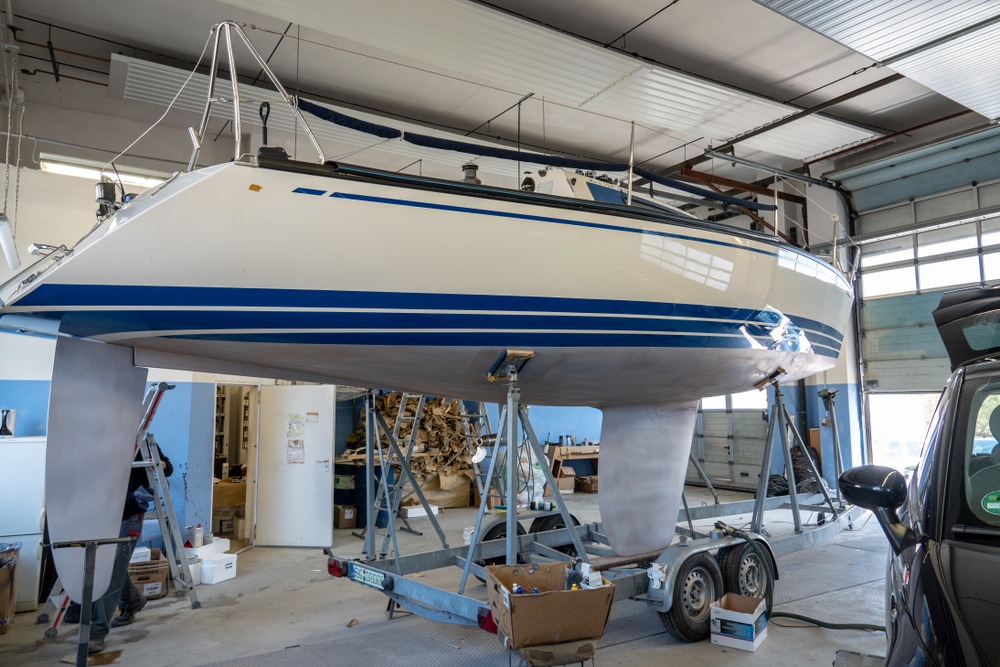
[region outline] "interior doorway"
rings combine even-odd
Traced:
[[[255,464],[258,433],[259,385],[219,384],[216,386],[213,473],[212,514],[211,532],[237,542],[234,546],[245,546],[253,542],[253,528],[255,524],[255,507],[253,501],[253,492],[256,476]]]

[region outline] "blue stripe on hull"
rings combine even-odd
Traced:
[[[284,330],[297,330],[305,333],[328,329],[375,331],[409,336],[413,332],[456,332],[479,335],[492,331],[521,336],[542,334],[574,337],[578,335],[610,337],[620,339],[646,336],[663,344],[677,337],[664,334],[692,334],[706,337],[735,336],[748,345],[747,337],[754,339],[760,347],[767,348],[793,344],[800,349],[805,341],[836,354],[841,342],[818,333],[807,333],[791,324],[785,326],[777,343],[771,337],[774,327],[758,322],[659,319],[628,317],[526,314],[432,313],[351,311],[347,312],[172,310],[146,311],[131,310],[127,311],[88,311],[68,314],[63,330],[81,337],[95,337],[123,331],[161,331]]]
[[[619,316],[640,316],[721,320],[743,323],[770,325],[779,324],[782,316],[773,311],[733,307],[585,298],[451,294],[249,288],[43,284],[12,305],[18,308],[56,308],[66,311],[79,308],[130,307],[146,309],[167,308],[195,309],[216,307],[239,308],[319,309],[433,311],[494,311],[506,314],[580,314],[596,317]],[[844,337],[834,327],[806,318],[789,316],[794,323],[803,329],[822,334],[838,345]]]
[[[672,348],[717,349],[751,349],[746,339],[733,337],[599,333],[479,332],[410,332],[300,332],[214,333],[165,336],[169,338],[195,340],[303,345],[349,345],[439,347],[490,347],[500,349],[506,347],[553,348],[586,347],[667,349]],[[772,352],[800,352],[797,340],[793,338],[766,350]],[[819,356],[837,358],[837,352],[818,348],[812,351]]]

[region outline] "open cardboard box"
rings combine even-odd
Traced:
[[[599,638],[603,635],[614,596],[614,586],[605,578],[601,587],[565,591],[566,567],[560,563],[490,566],[486,568],[488,597],[494,620],[507,638],[508,647],[513,649]],[[525,592],[521,594],[513,594],[515,583],[520,585]],[[533,588],[539,589],[537,594],[532,593]]]
[[[765,612],[765,602],[763,598],[749,597],[727,592],[721,599],[712,603],[710,611],[711,643],[746,651],[755,651],[767,636],[767,616]]]

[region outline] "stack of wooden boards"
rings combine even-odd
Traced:
[[[419,421],[410,467],[429,503],[446,508],[469,506],[471,501],[471,483],[474,476],[470,452],[464,431],[459,403],[455,400],[444,398],[427,398]],[[401,392],[381,394],[375,404],[391,429],[396,422],[402,400]],[[365,427],[363,421],[347,439],[348,450],[343,457],[363,465],[365,457]],[[415,423],[412,418],[417,404],[410,401],[404,414],[409,419],[402,420],[398,437],[401,448],[408,439]],[[382,460],[390,460],[388,438],[381,434]],[[403,505],[417,504],[416,498],[411,496],[403,501]]]

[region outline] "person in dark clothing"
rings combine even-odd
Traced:
[[[128,565],[135,545],[141,534],[143,518],[153,498],[153,492],[149,489],[146,468],[138,467],[131,470],[119,536],[134,538],[118,546],[110,584],[103,596],[93,604],[92,619],[88,653],[97,653],[104,649],[104,641],[112,626],[127,625],[134,620],[135,613],[145,606],[146,600],[136,588],[128,575]],[[156,444],[165,476],[170,477],[174,467]],[[116,623],[111,620],[116,605],[121,609],[124,620]],[[141,452],[137,451],[135,461],[142,461]]]

